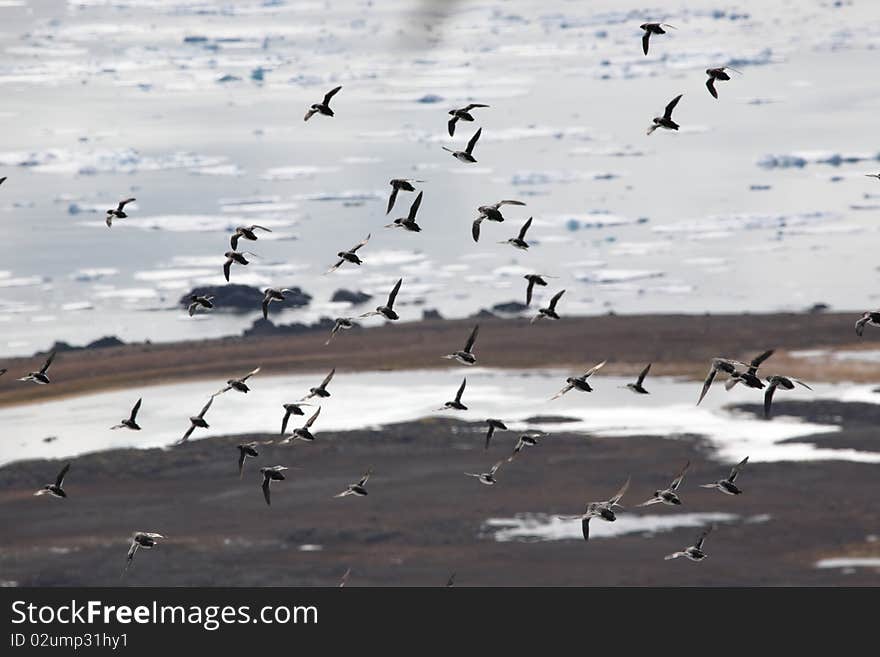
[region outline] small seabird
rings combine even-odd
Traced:
[[[475,242],[479,241],[481,223],[485,220],[499,222],[504,222],[504,217],[500,210],[501,206],[508,205],[526,206],[526,203],[516,200],[503,200],[494,204],[481,206],[477,207],[478,217],[474,221],[472,225],[472,236]]]
[[[709,371],[704,381],[700,396],[697,403],[699,405],[708,392],[717,373],[722,372],[728,374],[730,377],[738,379],[742,376],[742,371],[749,367],[747,364],[726,358],[721,357],[717,357],[712,359]],[[738,368],[744,368],[741,372]]]
[[[450,137],[454,136],[457,121],[462,120],[468,122],[472,122],[476,119],[470,114],[471,110],[478,108],[486,108],[490,107],[489,105],[472,103],[463,108],[453,109],[447,113],[453,117],[448,122],[448,132]]]
[[[8,370],[6,369],[8,368],[0,368],[0,376],[4,375]]]
[[[660,490],[656,490],[651,498],[645,502],[642,503],[638,506],[646,506],[661,503],[668,505],[681,505],[682,503],[676,492],[682,482],[686,472],[690,465],[689,459],[667,489]]]
[[[106,217],[105,222],[108,227],[111,227],[114,219],[122,219],[127,218],[128,215],[124,212],[125,205],[135,201],[135,198],[128,198],[119,202],[115,209],[108,209],[106,212]]]
[[[581,519],[583,537],[585,541],[589,541],[589,523],[592,518],[600,518],[605,521],[610,522],[616,521],[615,507],[619,507],[623,508],[620,501],[625,494],[630,484],[629,477],[617,493],[608,500],[597,502],[591,502],[586,505],[584,514],[576,516],[560,516],[564,519],[574,520]]]
[[[486,420],[488,427],[485,439],[485,445],[484,449],[488,450],[492,436],[493,436],[496,430],[500,430],[507,431],[508,429],[504,422],[500,420],[490,418]]]
[[[775,350],[768,350],[751,360],[747,369],[743,372],[739,372],[736,376],[732,376],[725,384],[725,389],[729,391],[739,383],[741,382],[751,388],[764,389],[764,383],[757,375],[757,371],[761,364],[771,356],[772,356]]]
[[[546,287],[548,284],[545,278],[552,278],[549,276],[538,274],[529,274],[524,276],[524,277],[528,282],[526,290],[526,305],[529,306],[532,299],[533,290],[535,285]]]
[[[421,228],[416,221],[416,216],[422,200],[423,194],[421,190],[411,205],[411,206],[407,217],[402,217],[395,219],[392,223],[385,226],[387,228],[391,228],[400,227],[412,232],[420,232]]]
[[[280,289],[272,288],[266,288],[264,291],[264,297],[262,301],[262,310],[264,319],[268,319],[268,313],[269,305],[274,301],[284,301],[286,297],[284,295],[292,290],[285,288]]]
[[[695,562],[703,560],[708,556],[702,549],[705,540],[714,528],[710,526],[700,534],[697,540],[693,546],[688,547],[683,550],[665,556],[663,560],[672,560],[681,557],[685,557],[690,560]]]
[[[456,573],[453,572],[449,577],[447,581],[446,586],[448,588],[454,587],[454,585],[456,577]]]
[[[866,311],[856,323],[855,326],[856,333],[860,338],[863,334],[864,328],[867,325],[875,327],[880,327],[880,311]]]
[[[389,296],[386,305],[377,307],[375,311],[365,313],[359,317],[362,318],[378,315],[380,315],[391,321],[398,320],[400,316],[393,310],[393,306],[402,283],[402,277],[396,283]]]
[[[34,493],[35,496],[41,496],[47,494],[60,498],[66,498],[67,494],[63,489],[63,481],[70,468],[70,463],[67,463],[58,474],[54,483],[45,485]]]
[[[700,487],[707,488],[714,488],[728,495],[740,495],[743,491],[734,484],[740,470],[748,461],[750,457],[747,456],[731,469],[729,476],[725,479],[719,480],[712,483],[699,485]]]
[[[556,306],[560,298],[562,297],[566,290],[563,289],[557,293],[551,298],[549,306],[545,308],[540,308],[538,314],[533,317],[530,323],[533,323],[538,320],[546,318],[556,320],[560,319],[560,317],[556,311]]]
[[[664,110],[664,115],[661,117],[654,117],[652,125],[647,129],[647,134],[650,135],[658,128],[663,128],[669,130],[678,130],[680,126],[676,122],[672,120],[672,112],[684,94],[680,94],[671,100]]]
[[[211,406],[213,402],[214,396],[212,395],[200,411],[198,415],[189,417],[190,426],[177,444],[181,444],[187,441],[193,432],[195,428],[210,428],[204,417]]]
[[[443,356],[446,359],[453,359],[462,364],[467,365],[474,365],[476,362],[476,357],[473,353],[473,347],[479,331],[479,324],[476,324],[472,330],[462,350]]]
[[[244,266],[249,264],[249,262],[245,256],[247,255],[256,257],[256,253],[248,252],[227,251],[224,255],[226,258],[223,268],[224,276],[228,283],[230,280],[230,272],[232,264],[235,263],[240,264]]]
[[[642,38],[642,42],[644,54],[648,56],[649,46],[649,42],[651,34],[655,34],[659,35],[667,33],[663,28],[666,27],[676,29],[674,26],[664,23],[645,23],[639,26],[645,33]]]
[[[136,419],[137,414],[141,406],[142,399],[138,399],[131,410],[130,416],[121,420],[120,423],[110,428],[113,430],[123,428],[140,431],[141,427],[137,424]]]
[[[474,134],[469,141],[465,150],[463,151],[455,151],[444,146],[443,149],[451,153],[458,160],[465,163],[475,163],[478,161],[471,155],[474,148],[481,135],[482,130],[480,127]]]
[[[243,468],[246,458],[255,458],[259,456],[259,452],[255,449],[259,446],[270,444],[273,442],[271,441],[252,441],[247,443],[236,445],[239,451],[238,468],[240,479],[243,473]]]
[[[573,389],[577,389],[584,392],[592,392],[593,390],[588,381],[589,377],[591,376],[605,365],[608,361],[603,361],[588,370],[582,375],[578,377],[568,377],[566,380],[566,385],[549,400],[554,400],[564,395]]]
[[[728,69],[738,73],[741,73],[729,66],[706,69],[706,74],[709,76],[706,82],[706,85],[711,95],[717,99],[718,97],[717,91],[715,87],[715,81],[728,81],[732,78],[726,73]]]
[[[351,568],[349,567],[343,575],[338,586],[340,588],[341,588],[345,587],[347,583],[351,573]]]
[[[240,238],[241,238],[251,241],[257,241],[258,237],[255,231],[259,229],[268,232],[272,232],[271,229],[258,225],[252,225],[248,226],[238,226],[230,238],[230,245],[233,251],[237,250],[238,242]]]
[[[360,496],[367,496],[368,492],[365,487],[366,484],[373,470],[369,469],[356,484],[349,484],[346,490],[334,496],[334,497],[339,498],[351,495]]]
[[[363,262],[356,252],[368,243],[371,237],[370,233],[362,241],[347,251],[341,251],[337,253],[338,261],[324,273],[330,273],[341,267],[346,262],[360,266]]]
[[[626,388],[638,394],[650,394],[643,386],[643,383],[651,367],[651,362],[640,372],[636,382],[626,384]]]
[[[314,114],[318,113],[326,116],[333,117],[334,113],[330,106],[330,102],[334,95],[341,90],[342,86],[338,86],[326,93],[321,103],[312,104],[304,117],[304,121],[308,121]]]
[[[132,563],[135,555],[139,548],[150,549],[157,545],[159,539],[163,539],[166,537],[158,533],[146,532],[138,531],[133,534],[131,538],[131,544],[127,556],[127,560],[123,574],[128,570]]]
[[[285,480],[283,472],[288,469],[286,466],[277,465],[275,466],[261,468],[260,472],[263,478],[262,489],[265,501],[266,501],[267,505],[271,505],[270,494],[270,482]]]
[[[246,381],[251,377],[259,372],[261,368],[258,367],[240,379],[231,379],[227,380],[227,385],[216,393],[214,396],[221,394],[233,389],[243,393],[248,393],[251,389],[246,385]]]
[[[766,378],[769,385],[765,393],[764,400],[764,413],[765,419],[769,419],[771,415],[771,407],[774,394],[777,388],[781,388],[785,390],[794,390],[795,384],[799,385],[809,390],[813,390],[810,386],[799,380],[789,377],[779,375],[775,375]]]
[[[318,417],[321,411],[320,405],[315,412],[306,422],[302,427],[295,429],[292,435],[284,439],[280,444],[285,444],[299,439],[307,442],[311,442],[315,440],[315,436],[311,433],[310,428]]]
[[[282,436],[286,431],[289,420],[292,415],[303,416],[304,412],[301,406],[307,406],[311,404],[305,404],[301,402],[295,403],[287,403],[283,404],[285,414],[282,421],[281,430]]]
[[[880,179],[880,173],[877,173],[873,174],[864,174],[868,177],[874,177]]]
[[[468,410],[468,407],[464,405],[461,401],[462,396],[466,386],[466,378],[463,378],[462,382],[456,393],[454,400],[445,402],[444,406],[437,410],[459,410],[464,411]]]
[[[348,330],[354,327],[355,325],[353,318],[340,317],[335,319],[334,325],[331,331],[330,336],[325,342],[325,346],[329,344],[337,333],[341,330]]]
[[[414,192],[416,190],[412,183],[424,183],[424,180],[408,179],[392,179],[389,183],[392,187],[392,191],[388,201],[386,215],[390,213],[394,206],[399,191],[404,190],[402,191]]]
[[[503,459],[495,463],[488,472],[482,473],[463,473],[467,476],[477,477],[481,484],[490,485],[494,485],[497,481],[495,475],[500,467],[502,466],[507,459]]]
[[[41,369],[37,372],[30,372],[24,377],[17,379],[20,381],[28,381],[43,385],[44,384],[49,384],[50,382],[47,372],[55,356],[54,350],[48,357]]]
[[[519,437],[518,441],[515,446],[512,454],[508,459],[508,461],[512,461],[525,447],[532,447],[538,445],[538,439],[544,435],[543,432],[538,432],[534,431],[523,434]]]
[[[213,309],[214,305],[213,300],[215,296],[206,296],[192,295],[190,298],[191,302],[188,307],[188,312],[190,317],[194,315],[198,308],[204,308],[208,310]]]
[[[323,398],[327,398],[331,396],[330,392],[326,391],[326,387],[330,382],[335,374],[335,366],[324,379],[319,386],[310,388],[309,394],[302,398],[300,401],[305,401],[316,396]]]
[[[506,240],[498,243],[505,244],[509,244],[518,249],[525,250],[529,249],[529,245],[525,240],[525,236],[532,223],[533,217],[530,217],[521,228],[517,237]]]

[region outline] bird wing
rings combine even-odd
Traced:
[[[123,200],[119,202],[117,209],[118,212],[121,212],[126,204],[133,202],[137,199],[133,198],[128,198]]]
[[[448,132],[450,137],[454,136],[455,130],[455,126],[458,120],[458,117],[454,115],[448,122]]]
[[[750,369],[753,373],[759,368],[761,364],[771,356],[772,356],[775,351],[774,349],[769,349],[771,350],[767,350],[755,358],[749,363]]]
[[[231,258],[228,258],[223,266],[223,270],[226,282],[229,282],[230,278],[230,270],[232,262],[233,262]]]
[[[732,468],[729,476],[728,481],[732,483],[734,482],[741,468],[748,462],[749,458],[747,455],[745,458]]]
[[[393,185],[392,191],[389,197],[386,213],[387,216],[393,208],[399,191],[397,187]]]
[[[131,422],[135,422],[137,414],[141,406],[142,400],[140,397],[133,407],[131,411],[130,418],[129,418]]]
[[[55,483],[57,487],[61,488],[65,477],[70,468],[70,463],[67,463],[62,469],[59,473],[56,478],[56,482]]]
[[[329,268],[325,273],[330,273],[334,271],[344,264],[344,259],[340,259],[340,260]]]
[[[185,433],[178,443],[179,444],[181,444],[187,441],[193,432],[195,428],[195,425],[191,424],[190,426]]]
[[[533,278],[528,279],[528,283],[526,291],[526,301],[527,301],[526,305],[529,306],[531,302],[532,298],[533,290],[535,282]]]
[[[497,209],[504,205],[510,205],[525,206],[526,203],[516,200],[503,200],[495,204],[495,209]]]
[[[672,113],[674,109],[680,100],[683,94],[680,94],[671,101],[669,103],[666,107],[664,113],[664,118],[671,119]]]
[[[675,491],[679,488],[690,465],[689,459],[672,482],[670,486],[671,490]]]
[[[292,413],[290,410],[285,410],[285,414],[282,422],[281,431],[282,436],[286,431],[288,424],[290,418]]]
[[[582,532],[584,540],[587,541],[589,540],[589,526],[590,518],[582,518]]]
[[[696,405],[699,405],[707,393],[716,375],[717,371],[713,364],[704,382],[699,399]]]
[[[354,253],[364,246],[368,243],[371,237],[371,232],[361,241],[351,249],[350,253]]]
[[[767,389],[764,396],[764,417],[769,420],[772,402],[772,401],[777,385],[772,383]]]
[[[252,376],[258,374],[261,368],[257,367],[249,373],[240,379],[240,382],[244,382]]]
[[[126,563],[125,570],[127,570],[131,563],[139,546],[136,540],[132,539],[131,545],[127,554],[127,558]]]
[[[630,484],[631,478],[628,477],[626,481],[616,494],[607,501],[608,506],[612,506],[617,505],[622,498],[625,494]]]
[[[490,107],[489,105],[476,103],[471,103],[466,106],[463,110],[463,111],[468,112],[473,109],[478,108],[486,108]]]
[[[326,93],[323,100],[323,104],[328,107],[331,99],[341,90],[342,86],[338,86]]]
[[[493,464],[493,465],[490,469],[489,473],[493,475],[494,475],[505,461],[505,459],[503,459]]]
[[[571,390],[574,387],[570,384],[568,384],[565,386],[551,398],[551,401],[556,399],[562,396]]]
[[[272,232],[272,230],[266,227],[259,225],[253,225],[249,226],[249,231],[253,231],[257,229],[262,230],[266,232]]]
[[[270,491],[270,479],[268,475],[264,475],[262,486],[263,495],[267,505],[271,506]]]
[[[588,370],[587,370],[583,376],[583,378],[587,378],[596,372],[604,366],[608,361],[603,361]]]
[[[203,407],[198,415],[199,418],[203,419],[205,415],[211,406],[213,402],[214,397],[212,395],[207,402]]]
[[[642,38],[642,42],[644,54],[647,55],[649,48],[650,32],[646,30]]]
[[[643,382],[650,370],[652,364],[650,362],[641,372],[638,377],[637,381],[637,385],[641,386]]]
[[[319,387],[319,388],[324,389],[329,383],[332,379],[335,373],[335,366],[323,380]]]
[[[421,190],[413,202],[410,208],[408,216],[408,222],[414,222],[423,197],[423,193]]]
[[[321,411],[321,407],[319,406],[314,414],[309,418],[304,426],[307,429],[311,427],[318,417]]]
[[[566,291],[563,289],[551,298],[549,309],[554,311],[558,302],[561,297]]]
[[[713,526],[710,527],[703,531],[698,538],[694,545],[698,550],[702,549],[703,544],[708,535],[712,532]]]
[[[464,377],[462,382],[456,394],[455,399],[456,402],[460,402],[464,391],[466,386],[466,377]]]
[[[489,424],[486,435],[485,440],[485,449],[488,449],[490,442],[491,438],[494,434],[495,428],[493,424]]]
[[[310,108],[306,113],[304,116],[304,121],[307,121],[318,111]]]
[[[237,247],[240,236],[240,233],[234,232],[230,238],[230,245],[233,251],[237,250]]]
[[[803,382],[797,379],[792,379],[795,383],[809,390],[813,390],[810,386]]]
[[[271,297],[265,296],[263,300],[261,305],[264,319],[268,319],[268,311],[269,305],[271,301]]]
[[[465,152],[470,155],[471,155],[474,148],[481,135],[482,129],[483,128],[479,128],[474,134],[469,141],[466,148]]]
[[[710,76],[706,82],[706,85],[710,93],[713,97],[717,99],[718,95],[714,85],[714,77]]]
[[[464,347],[464,352],[471,352],[479,331],[479,324],[474,326],[474,327]]]
[[[472,227],[472,236],[474,241],[477,242],[479,241],[481,223],[483,220],[482,216],[473,221]]]
[[[242,477],[243,470],[243,466],[246,458],[246,454],[243,449],[239,449],[238,469],[240,478]]]
[[[520,240],[524,240],[527,232],[532,223],[533,217],[530,217],[524,224],[520,230],[518,236]]]
[[[53,361],[55,357],[55,352],[51,352],[46,361],[40,371],[41,374],[45,374],[49,368]]]
[[[359,482],[359,486],[363,486],[366,484],[370,477],[372,473],[372,469],[370,468],[362,477]]]
[[[392,308],[402,283],[402,277],[397,282],[389,295],[388,300],[387,306],[389,309]]]

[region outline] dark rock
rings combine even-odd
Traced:
[[[482,309],[476,313],[469,316],[469,319],[490,319],[497,318],[497,315],[486,309]]]
[[[817,314],[826,312],[830,309],[830,305],[825,303],[820,302],[814,304],[805,311],[810,314]]]
[[[435,309],[424,309],[422,313],[422,320],[442,320],[443,318],[439,311]]]
[[[373,296],[361,291],[352,291],[344,289],[338,289],[333,294],[331,298],[331,302],[346,302],[355,305],[359,305],[365,303],[374,297]]]
[[[260,306],[263,296],[263,289],[252,286],[237,284],[228,284],[223,286],[202,286],[195,288],[180,298],[178,304],[184,307],[188,307],[192,296],[214,296],[215,311],[224,311],[238,313],[260,311]],[[279,305],[287,309],[307,306],[313,297],[298,287],[289,287],[290,291],[285,295],[286,299]]]
[[[509,302],[496,304],[492,307],[492,311],[503,314],[519,314],[529,309],[526,305],[516,301],[511,301]]]
[[[126,343],[115,336],[106,336],[87,344],[85,348],[90,349],[105,348],[109,347],[124,346]]]

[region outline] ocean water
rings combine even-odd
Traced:
[[[880,168],[880,151],[870,143],[880,96],[872,86],[880,24],[878,3],[816,0],[801,2],[688,0],[651,8],[627,1],[461,0],[457,2],[261,0],[13,0],[0,3],[0,82],[4,136],[0,152],[0,218],[5,245],[0,273],[0,355],[28,354],[61,339],[80,344],[104,335],[159,341],[226,335],[247,328],[259,313],[188,318],[174,302],[195,284],[220,284],[228,234],[236,225],[256,223],[273,229],[245,247],[259,255],[248,268],[234,267],[232,281],[264,286],[298,285],[315,297],[309,308],[272,312],[280,322],[308,321],[349,311],[328,301],[337,287],[360,289],[382,296],[401,274],[400,316],[413,321],[428,307],[454,318],[523,296],[522,273],[534,271],[558,276],[537,302],[566,287],[562,314],[798,310],[822,301],[838,309],[861,309],[877,304],[876,258],[864,245],[876,237],[880,183],[862,175]],[[424,179],[419,235],[385,229],[385,205],[392,176]],[[508,208],[505,224],[485,224],[479,245],[469,237],[476,206],[506,198],[521,198],[528,206]],[[370,232],[374,238],[361,252],[366,264],[323,276],[337,253]],[[678,93],[686,94],[675,112],[682,132],[644,135],[650,120]],[[454,140],[446,135],[447,110],[471,102],[485,102],[474,124],[460,123]],[[456,162],[440,146],[462,146],[478,125],[484,129],[473,166]],[[705,88],[704,68],[729,64],[740,70],[712,99]],[[639,23],[666,20],[679,28],[652,40],[650,57],[641,53]],[[334,118],[301,119],[306,108],[338,83]],[[102,212],[127,195],[138,197],[127,218],[107,229]],[[532,248],[524,254],[498,242],[513,236],[530,215]],[[391,218],[404,214],[414,195],[401,194]]]

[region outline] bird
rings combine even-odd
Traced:
[[[679,130],[679,124],[672,120],[672,112],[684,94],[679,94],[667,104],[662,117],[654,117],[652,124],[647,130],[647,134],[650,135],[658,128],[663,128],[669,130]]]
[[[20,381],[24,381],[33,382],[37,384],[44,385],[50,383],[50,379],[47,373],[55,357],[55,353],[54,351],[50,353],[41,369],[37,372],[30,372],[25,376],[18,379]]]
[[[41,496],[47,494],[59,498],[66,498],[67,494],[63,488],[64,479],[70,468],[70,463],[66,463],[58,474],[54,483],[45,485],[34,493],[35,496]]]
[[[468,410],[468,407],[464,405],[461,401],[462,396],[466,386],[467,379],[465,377],[457,391],[454,400],[445,402],[444,406],[437,410],[459,410],[464,411]]]
[[[380,306],[374,311],[366,313],[359,317],[362,318],[378,315],[380,315],[391,321],[398,320],[400,316],[393,310],[393,306],[402,283],[402,277],[396,283],[389,296],[386,305]]]
[[[0,376],[4,375],[8,370],[6,369],[8,368],[0,368]]]
[[[512,461],[525,447],[537,446],[538,440],[537,439],[544,435],[543,432],[532,431],[521,435],[518,440],[515,446],[512,454],[508,459],[508,461]]]
[[[450,153],[458,160],[465,163],[476,163],[477,161],[472,154],[474,148],[481,135],[482,129],[480,127],[474,134],[469,141],[464,151],[455,151],[444,146],[443,149]]]
[[[128,204],[135,201],[135,198],[128,198],[119,202],[116,208],[108,209],[106,212],[106,217],[105,222],[108,227],[112,227],[112,223],[114,219],[122,219],[127,218],[128,215],[124,212],[124,207]]]
[[[259,453],[256,448],[261,445],[272,444],[271,440],[267,441],[253,441],[246,443],[240,444],[236,446],[239,451],[238,465],[239,477],[242,478],[244,462],[248,458],[255,458],[259,456]]]
[[[493,485],[497,483],[495,476],[498,470],[505,461],[504,458],[493,465],[488,472],[482,473],[463,473],[467,476],[477,477],[481,484],[489,485]]]
[[[703,544],[706,538],[714,528],[710,526],[699,535],[694,545],[686,548],[684,550],[675,552],[665,556],[663,560],[671,560],[683,557],[696,562],[701,561],[708,556],[703,550]]]
[[[5,176],[1,177],[0,178],[0,185],[2,185],[7,179],[7,177]]]
[[[281,406],[285,409],[285,414],[282,420],[281,431],[282,436],[286,431],[289,420],[292,415],[301,416],[305,415],[302,409],[302,406],[306,406],[311,404],[304,404],[300,401],[295,403],[286,403]]]
[[[546,287],[549,283],[544,279],[552,277],[539,274],[528,274],[523,277],[528,281],[526,292],[526,306],[530,305],[532,298],[533,290],[535,285]]]
[[[325,342],[325,346],[329,344],[337,333],[341,330],[348,330],[354,327],[355,325],[353,318],[347,317],[341,317],[335,319],[334,325],[331,331],[330,336]]]
[[[246,381],[251,377],[259,372],[261,368],[258,367],[240,379],[231,379],[227,380],[227,385],[216,393],[214,396],[221,394],[233,389],[243,393],[248,393],[251,389],[246,385]]]
[[[779,388],[786,390],[792,390],[797,384],[809,390],[813,390],[810,386],[800,380],[789,377],[779,375],[775,375],[766,378],[769,385],[765,391],[764,402],[764,415],[765,419],[769,419],[771,415],[771,407],[773,398],[775,391]]]
[[[177,444],[181,444],[187,441],[195,429],[196,428],[209,428],[208,424],[204,419],[204,417],[214,401],[214,394],[208,400],[201,410],[198,415],[189,417],[190,426]]]
[[[740,470],[748,461],[750,457],[746,456],[737,465],[733,466],[728,477],[708,484],[701,484],[700,487],[705,488],[714,488],[725,494],[734,496],[742,494],[742,490],[734,484]]]
[[[620,501],[627,491],[630,484],[630,478],[628,478],[621,488],[612,497],[605,501],[593,502],[587,503],[583,514],[575,516],[563,516],[560,518],[571,520],[581,520],[582,528],[582,534],[585,541],[589,541],[589,523],[592,518],[600,518],[605,521],[610,522],[616,521],[615,507],[621,507]]]
[[[278,465],[260,468],[260,472],[263,478],[262,487],[263,495],[267,505],[271,506],[270,485],[270,481],[278,481],[285,480],[285,476],[282,472],[288,469],[286,466]]]
[[[700,396],[697,405],[699,405],[706,395],[713,382],[715,377],[718,372],[723,372],[734,378],[738,378],[743,374],[737,367],[748,368],[748,364],[722,357],[717,357],[712,359],[709,371],[704,381]]]
[[[856,333],[860,338],[863,334],[864,328],[867,325],[876,327],[880,327],[880,311],[866,311],[856,323],[855,326]]]
[[[533,317],[530,323],[533,323],[538,320],[546,318],[556,320],[560,319],[560,317],[556,311],[556,306],[560,298],[562,297],[566,290],[564,289],[557,293],[551,298],[549,306],[545,308],[540,308],[538,314]]]
[[[410,232],[420,232],[421,228],[416,221],[416,216],[422,200],[423,194],[421,190],[411,205],[411,206],[407,217],[401,217],[396,219],[391,223],[384,226],[387,228],[401,227]]]
[[[732,78],[725,71],[729,69],[740,74],[740,72],[728,66],[719,67],[706,69],[706,74],[709,76],[706,82],[706,85],[711,95],[717,99],[718,95],[715,85],[715,81],[728,81]]]
[[[326,387],[330,382],[335,374],[335,366],[324,379],[319,386],[310,388],[309,394],[302,398],[300,401],[305,401],[315,396],[325,398],[332,396],[326,389]]]
[[[266,288],[264,291],[264,296],[262,302],[262,310],[264,319],[268,319],[268,313],[269,305],[274,301],[285,301],[285,294],[290,293],[292,290],[285,288],[280,289],[272,288]]]
[[[471,114],[471,110],[478,108],[486,108],[490,107],[489,105],[474,103],[472,103],[462,108],[450,110],[448,114],[453,117],[448,121],[448,132],[450,137],[454,136],[457,121],[462,120],[468,122],[472,122],[475,120]]]
[[[505,244],[509,244],[520,250],[526,250],[529,248],[529,244],[525,240],[525,236],[532,223],[533,217],[530,217],[521,228],[517,237],[506,240],[498,243]]]
[[[646,32],[642,37],[642,43],[644,54],[648,56],[649,42],[651,34],[666,34],[664,27],[675,29],[678,29],[673,26],[665,23],[644,23],[639,27]]]
[[[504,422],[500,420],[490,418],[486,420],[487,426],[488,426],[485,441],[485,445],[484,449],[488,450],[492,436],[493,436],[496,430],[501,430],[506,431],[508,429]]]
[[[141,427],[136,423],[136,417],[141,406],[142,399],[138,399],[131,410],[130,416],[121,420],[120,423],[110,428],[113,430],[123,428],[140,431]]]
[[[158,544],[158,539],[162,539],[166,538],[162,534],[150,532],[136,531],[131,538],[131,544],[128,551],[126,565],[123,574],[128,570],[132,563],[135,555],[139,548],[150,549]]]
[[[368,243],[371,237],[371,234],[367,234],[366,238],[350,249],[346,251],[341,251],[337,253],[338,261],[324,273],[330,273],[341,267],[346,262],[357,265],[363,264],[361,258],[357,255],[357,251]]]
[[[770,349],[765,351],[750,361],[747,368],[744,372],[738,372],[736,376],[732,376],[725,384],[725,389],[729,391],[739,383],[741,382],[752,388],[763,389],[764,385],[763,381],[757,376],[757,371],[761,364],[771,356],[772,356],[775,350]]]
[[[629,383],[624,387],[638,394],[650,394],[643,386],[643,382],[650,370],[652,364],[650,362],[640,373],[637,379],[634,383]]]
[[[223,266],[223,270],[226,281],[230,282],[230,272],[232,264],[235,263],[245,266],[249,264],[249,262],[245,256],[247,255],[256,257],[256,253],[248,252],[227,251],[224,255],[226,260]]]
[[[280,444],[285,444],[299,439],[307,442],[311,442],[315,440],[315,436],[311,433],[310,428],[318,417],[321,411],[320,405],[315,412],[306,422],[302,427],[295,429],[292,435],[284,439]]]
[[[408,179],[392,179],[389,183],[392,187],[392,191],[389,198],[387,206],[386,215],[390,213],[394,206],[399,191],[403,190],[404,191],[412,192],[416,191],[412,183],[424,183],[424,180]]]
[[[337,86],[325,94],[322,102],[312,104],[304,117],[304,121],[308,121],[314,114],[318,113],[326,116],[333,117],[334,113],[330,106],[330,101],[342,88],[342,86]]]
[[[479,331],[479,324],[476,324],[472,330],[462,350],[443,356],[444,359],[453,359],[462,364],[467,365],[474,365],[476,362],[476,357],[473,353],[473,347]]]
[[[689,459],[667,489],[660,490],[656,490],[650,499],[638,506],[646,506],[661,503],[668,505],[681,505],[682,503],[677,493],[676,493],[682,482],[686,472],[690,465]]]
[[[873,177],[878,178],[879,181],[880,179],[880,173],[875,173],[873,174],[865,174],[867,178],[868,177]]]
[[[366,484],[372,473],[372,469],[369,469],[361,478],[357,484],[349,484],[345,490],[333,497],[339,498],[351,495],[360,496],[367,496],[368,492],[365,487]]]
[[[566,385],[555,394],[551,399],[551,401],[556,399],[564,395],[574,388],[584,392],[592,392],[593,390],[588,381],[589,377],[591,376],[605,365],[607,361],[603,361],[588,370],[582,375],[578,377],[568,377],[566,380]]]
[[[257,241],[258,237],[255,231],[259,229],[266,232],[273,232],[269,228],[259,225],[254,224],[249,226],[237,226],[230,238],[230,246],[233,251],[237,251],[238,241],[242,238],[251,241]]]
[[[189,316],[192,317],[199,308],[204,308],[208,310],[215,308],[213,302],[214,296],[208,296],[192,295],[190,298],[191,303],[189,304],[188,309]]]
[[[447,588],[451,588],[454,587],[456,577],[456,573],[453,572],[449,577],[447,581],[446,586]]]
[[[479,241],[481,223],[485,220],[499,222],[504,222],[504,217],[500,209],[504,205],[526,206],[526,203],[516,200],[505,199],[493,204],[481,206],[477,207],[478,217],[474,221],[472,225],[472,236],[475,242]]]

